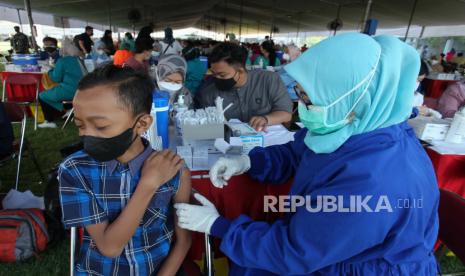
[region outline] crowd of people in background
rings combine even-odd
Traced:
[[[296,82],[288,76],[281,66],[292,61],[300,55],[302,49],[294,45],[276,45],[268,35],[261,43],[220,42],[212,40],[176,40],[170,27],[164,29],[164,38],[154,39],[151,35],[154,31],[151,26],[142,27],[137,35],[127,32],[122,39],[115,41],[111,30],[105,30],[102,37],[94,39],[94,27],[86,26],[83,33],[59,43],[56,38],[46,36],[43,40],[43,48],[39,51],[41,60],[49,60],[53,67],[48,74],[49,78],[59,84],[41,94],[40,101],[46,121],[38,126],[56,128],[54,121],[64,110],[62,102],[72,100],[79,80],[86,74],[85,60],[92,60],[96,68],[112,63],[117,66],[129,67],[138,72],[151,75],[157,87],[169,91],[171,95],[171,103],[176,102],[180,95],[184,95],[183,100],[190,107],[204,107],[215,104],[212,99],[220,94],[227,98],[227,104],[231,103],[235,106],[226,113],[226,117],[236,117],[251,123],[256,129],[262,129],[266,125],[281,123],[290,120],[292,109],[291,99],[296,100],[294,88]],[[19,27],[15,27],[16,32],[12,40],[12,47],[15,53],[30,53],[30,44],[27,36],[20,32]],[[247,90],[247,95],[253,95],[257,99],[227,97],[224,93],[230,90]],[[154,66],[158,68],[154,75],[152,71]],[[244,110],[241,106],[248,106]],[[253,69],[260,70],[255,73]]]
[[[154,31],[152,26],[146,26],[140,29],[137,36],[127,31],[121,39],[114,41],[112,30],[105,30],[101,38],[93,38],[94,30],[92,26],[86,26],[84,32],[74,37],[71,44],[63,42],[60,50],[57,38],[47,37],[43,39],[43,47],[39,52],[41,60],[48,60],[56,66],[49,73],[51,78],[59,83],[57,87],[43,93],[40,99],[46,120],[40,127],[56,127],[53,121],[59,111],[63,111],[61,100],[72,100],[79,78],[71,84],[65,82],[77,76],[77,72],[86,73],[81,61],[79,68],[75,60],[91,59],[97,67],[112,63],[117,66],[129,67],[139,72],[150,74],[152,66],[176,63],[176,80],[164,79],[166,75],[160,74],[160,70],[152,75],[156,84],[165,83],[165,88],[177,89],[171,95],[183,94],[186,101],[190,106],[200,107],[213,104],[211,98],[220,94],[226,97],[221,91],[243,89],[246,82],[250,84],[257,74],[253,70],[275,71],[279,82],[268,82],[274,92],[283,88],[292,101],[299,100],[296,90],[296,81],[283,70],[282,66],[291,62],[307,49],[307,44],[302,46],[277,44],[267,35],[261,43],[222,42],[211,40],[180,40],[175,38],[171,28],[164,29],[164,38],[154,39],[151,35]],[[430,55],[428,47],[424,46],[420,52],[422,60],[422,77],[418,79],[419,85],[415,92],[416,102],[413,106],[418,107],[421,115],[430,114],[433,109],[424,107],[425,77],[430,74],[439,73],[463,73],[465,66],[465,58],[462,51],[457,51],[453,48],[445,54]],[[465,83],[457,82],[449,87],[434,107],[440,113],[434,113],[438,117],[452,117],[465,103]],[[244,120],[254,120],[253,125],[258,128],[265,123],[275,122],[275,118],[260,119],[258,124],[255,117],[273,114],[273,106],[277,105],[278,100],[255,103],[256,107],[251,106],[241,114],[234,113],[241,103],[240,99],[230,99],[236,106],[227,112]],[[18,54],[29,53],[31,46],[30,40],[17,25],[11,43],[13,51]],[[233,69],[228,73],[218,69],[216,65],[223,61]],[[61,74],[60,78],[56,77],[61,68],[67,68]],[[70,56],[74,57],[73,66],[69,66]],[[258,109],[250,114],[247,113],[254,108]],[[281,107],[286,113],[292,111]],[[233,55],[221,57],[226,53]],[[60,62],[65,55],[69,57]],[[173,55],[178,58],[166,58]],[[179,87],[182,83],[182,94]],[[289,117],[288,113],[282,119]],[[230,79],[223,79],[226,75]],[[173,96],[171,100],[178,99]],[[241,99],[247,101],[252,99]]]

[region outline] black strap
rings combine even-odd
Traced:
[[[168,45],[165,49],[162,54],[163,55],[164,55],[170,46],[171,48],[174,42],[174,39],[172,42],[168,44]]]

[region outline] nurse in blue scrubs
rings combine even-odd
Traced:
[[[356,33],[349,33],[329,38],[311,48],[284,69],[299,83],[299,89],[306,93],[311,102],[301,100],[298,111],[305,128],[295,135],[295,141],[284,145],[253,149],[249,155],[219,160],[210,172],[212,183],[218,187],[224,187],[231,176],[247,172],[252,177],[263,182],[283,183],[294,177],[290,195],[309,196],[307,205],[300,206],[272,224],[255,221],[244,215],[231,221],[219,215],[212,203],[200,195],[194,195],[203,205],[176,204],[180,227],[196,231],[205,232],[222,239],[220,249],[232,262],[229,275],[437,275],[437,265],[433,252],[438,230],[438,188],[431,163],[406,120],[410,115],[412,99],[421,60],[413,48],[392,36],[372,37]],[[337,210],[318,210],[318,197],[338,199]],[[353,199],[357,197],[366,203],[357,208]]]

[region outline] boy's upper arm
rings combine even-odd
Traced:
[[[190,171],[186,168],[184,168],[181,173],[180,180],[180,185],[178,191],[175,195],[174,198],[174,202],[177,203],[187,203],[190,201],[191,189],[191,178]]]
[[[76,165],[70,166],[66,166],[66,162],[60,165],[59,172],[59,183],[60,201],[62,209],[62,220],[66,228],[75,227],[75,226],[80,227],[92,224],[99,224],[108,220],[105,210],[99,205],[95,196],[90,190],[84,177],[78,169]]]

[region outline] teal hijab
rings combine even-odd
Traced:
[[[358,33],[348,33],[329,38],[310,48],[297,59],[283,68],[304,88],[314,106],[328,106],[365,79],[374,68],[375,72],[371,82],[363,84],[328,110],[327,123],[341,121],[351,109],[359,98],[358,102],[353,111],[352,121],[343,127],[330,133],[324,134],[317,134],[309,131],[305,139],[306,145],[316,153],[330,153],[335,151],[354,135],[368,132],[403,122],[411,115],[413,96],[420,65],[420,58],[415,49],[397,38],[392,36],[382,36],[372,37]],[[369,90],[360,98],[365,88]]]

